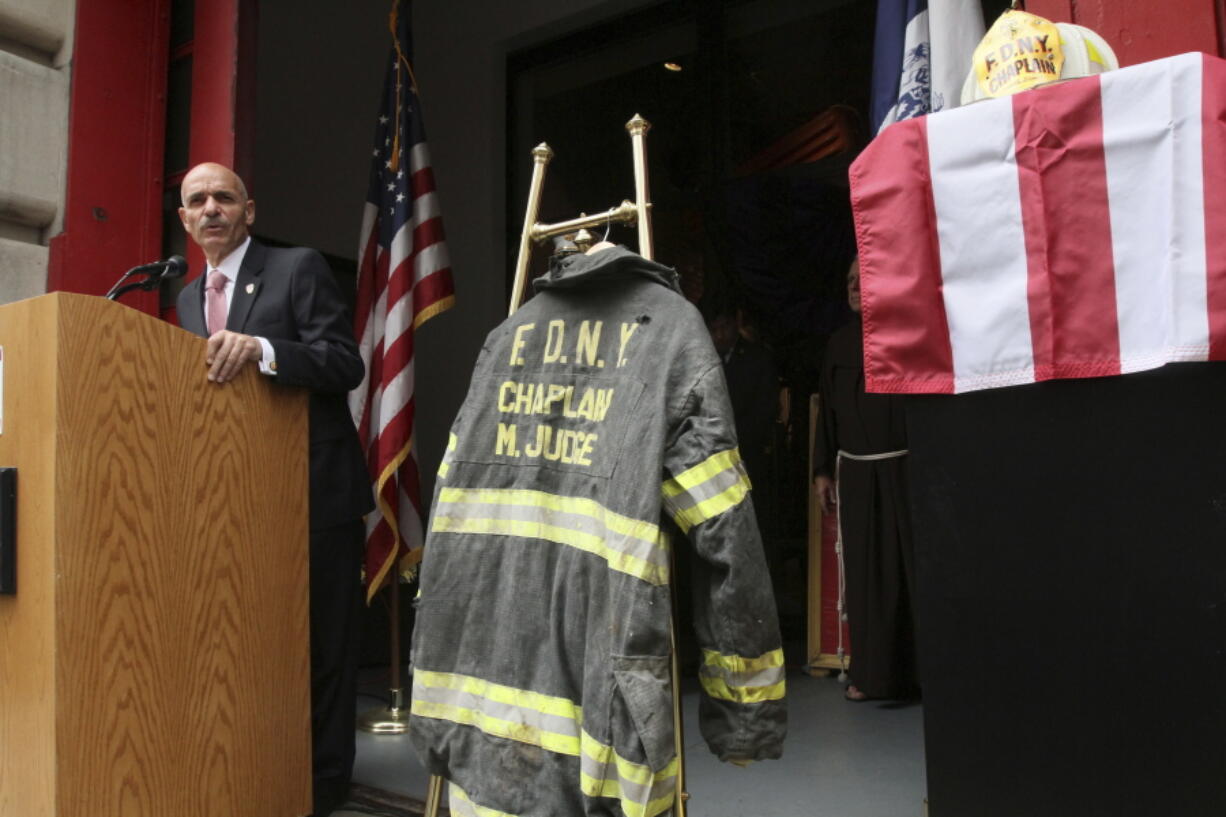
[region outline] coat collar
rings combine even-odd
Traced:
[[[622,246],[613,246],[590,254],[579,253],[551,260],[549,271],[533,281],[535,291],[582,288],[598,281],[636,276],[645,277],[680,293],[679,278],[675,270],[644,258]]]
[[[253,305],[260,292],[262,284],[260,277],[263,270],[267,253],[266,247],[253,238],[243,259],[238,275],[226,323],[227,330],[242,332]]]
[[[245,325],[256,297],[260,292],[262,284],[260,277],[265,264],[267,248],[253,238],[241,264],[235,284],[235,290],[228,316],[226,328],[232,331],[242,331]],[[189,283],[196,308],[187,310],[185,314],[178,315],[183,329],[198,335],[208,337],[204,317],[204,286],[207,275],[201,274]]]
[[[180,325],[183,329],[194,334],[202,336],[206,335],[203,309],[204,303],[204,285],[206,274],[200,274],[186,284],[186,288],[190,293],[190,299],[186,302],[180,300],[180,307],[178,316]]]

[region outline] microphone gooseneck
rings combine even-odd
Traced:
[[[186,274],[188,266],[186,260],[180,255],[172,255],[168,259],[136,266],[126,271],[104,297],[111,300],[116,300],[127,292],[138,288],[148,291],[155,289],[162,280],[181,277]],[[125,284],[128,279],[135,275],[148,275],[145,280],[138,282]]]

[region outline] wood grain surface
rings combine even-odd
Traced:
[[[0,307],[0,346],[4,347],[3,431],[0,435],[0,465],[18,467],[16,541],[17,595],[0,597],[0,815],[53,816],[55,788],[54,588],[53,538],[54,534],[54,448],[55,340],[55,303],[41,299]]]
[[[23,552],[51,545],[54,562],[40,567],[53,581],[51,608],[54,614],[55,764],[56,817],[161,817],[165,815],[298,815],[310,812],[306,394],[271,384],[253,368],[223,387],[206,381],[203,340],[128,308],[87,296],[56,294],[55,336],[43,345],[54,349],[54,393],[41,446],[54,467],[54,536],[25,538]]]

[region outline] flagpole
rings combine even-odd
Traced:
[[[366,711],[358,716],[357,727],[363,731],[376,734],[404,734],[408,732],[409,712],[404,706],[404,699],[401,670],[400,631],[400,585],[398,568],[390,571],[387,591],[388,597],[390,642],[389,701],[387,706]]]
[[[367,733],[402,734],[409,730],[402,676],[408,664],[401,657],[401,606],[400,567],[405,550],[415,553],[420,540],[399,527],[408,524],[420,530],[420,507],[416,487],[407,497],[403,471],[416,483],[417,471],[412,432],[412,358],[389,361],[382,354],[428,319],[451,307],[455,299],[440,218],[436,211],[413,231],[414,239],[407,248],[389,239],[416,218],[414,205],[418,197],[434,193],[434,182],[420,116],[418,89],[413,70],[407,2],[392,0],[387,22],[393,49],[373,151],[372,178],[359,253],[358,305],[366,304],[355,328],[364,347],[363,358],[367,373],[382,370],[381,383],[364,383],[354,420],[362,429],[375,418],[371,428],[380,428],[378,417],[386,419],[407,411],[408,422],[398,424],[383,445],[381,431],[363,431],[363,447],[368,451],[382,518],[367,532],[367,557],[371,555],[372,543],[390,543],[392,555],[377,554],[378,565],[367,565],[367,581],[375,582],[386,575],[389,618],[390,656],[388,706],[360,714],[356,726]],[[402,267],[412,271],[408,290],[397,289],[379,316],[375,313],[392,271]],[[389,310],[398,312],[396,304],[408,304],[410,314],[389,321]],[[401,502],[413,505],[413,513],[397,512]],[[380,406],[372,407],[371,399],[382,388]],[[428,249],[432,263],[417,266]],[[431,284],[422,291],[417,286],[427,281]],[[363,337],[367,326],[372,327],[369,337]],[[375,283],[381,273],[382,285]]]

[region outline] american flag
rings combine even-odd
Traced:
[[[414,331],[427,320],[451,307],[454,302],[452,275],[412,69],[409,1],[399,0],[390,22],[395,36],[376,129],[368,191],[361,231],[355,328],[366,370],[364,382],[350,394],[350,407],[362,441],[377,498],[377,510],[368,516],[365,562],[368,601],[388,578],[399,558],[403,567],[411,567],[421,558],[422,518],[414,436]]]
[[[953,393],[1053,379],[1116,375],[1154,368],[1172,361],[1226,360],[1226,127],[1226,60],[1203,54],[1186,54],[1033,90],[895,124],[883,132],[851,166],[850,179],[860,257],[866,388],[871,392]]]

